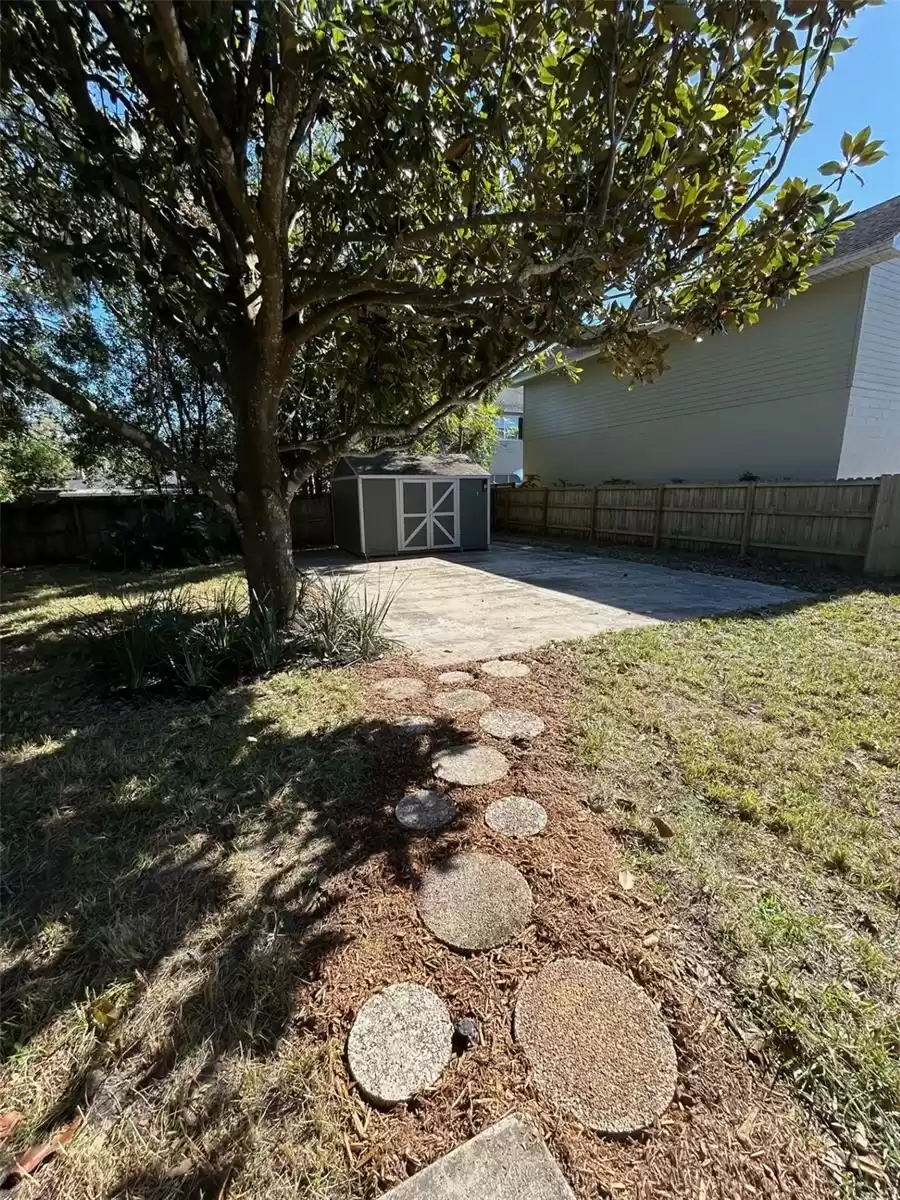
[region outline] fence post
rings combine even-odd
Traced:
[[[542,530],[545,537],[548,533],[548,520],[549,498],[549,487],[544,489],[542,521]]]
[[[661,544],[662,528],[662,522],[664,506],[665,485],[659,485],[657,489],[656,504],[655,508],[653,534],[653,549],[659,549]]]
[[[864,563],[864,573],[872,575],[886,577],[900,576],[900,474],[882,476],[879,485],[873,514],[869,541]]]
[[[744,510],[742,522],[740,549],[740,556],[746,556],[749,548],[751,525],[754,507],[755,491],[756,486],[754,482],[748,482],[746,486]]]
[[[597,504],[599,491],[599,487],[594,487],[592,494],[591,519],[590,528],[590,541],[594,542],[596,537]]]
[[[81,552],[86,554],[89,550],[82,515],[77,498],[70,499],[76,531]]]

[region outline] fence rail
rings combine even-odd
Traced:
[[[806,483],[667,484],[653,485],[603,485],[593,488],[566,488],[496,487],[493,524],[498,531],[547,534],[610,544],[635,544],[658,548],[732,550],[743,555],[750,553],[802,555],[841,563],[876,575],[900,575],[900,474],[876,479]]]

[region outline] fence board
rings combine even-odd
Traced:
[[[784,552],[844,562],[861,568],[869,548],[879,492],[891,477],[880,480],[769,483],[751,482],[716,484],[602,485],[592,488],[501,488],[505,500],[493,508],[498,529],[531,533],[545,531],[567,538],[683,549],[732,549],[735,553]],[[900,516],[891,515],[890,522],[900,521]]]

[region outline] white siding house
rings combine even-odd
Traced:
[[[493,481],[500,483],[506,483],[521,480],[523,467],[523,387],[506,387],[498,397],[496,402],[502,413],[497,422],[498,428],[498,436],[490,469]]]
[[[654,383],[632,388],[615,378],[600,357],[572,355],[582,372],[575,382],[558,370],[519,375],[525,394],[524,472],[543,482],[594,485],[610,479],[645,481],[728,481],[749,473],[762,479],[818,480],[900,473],[900,197],[855,216],[856,225],[842,236],[833,257],[810,273],[811,287],[743,331],[697,341],[669,333],[668,369]]]

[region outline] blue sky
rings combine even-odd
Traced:
[[[884,139],[888,157],[861,173],[865,187],[848,177],[841,190],[842,198],[850,200],[855,210],[867,208],[900,193],[900,0],[887,0],[882,6],[864,8],[850,24],[844,35],[857,38],[856,44],[836,57],[834,69],[822,83],[812,109],[813,128],[798,140],[788,161],[786,175],[807,177],[811,182],[829,182],[818,174],[818,168],[823,162],[841,157],[839,143],[844,130],[854,133],[871,124],[873,137]]]

